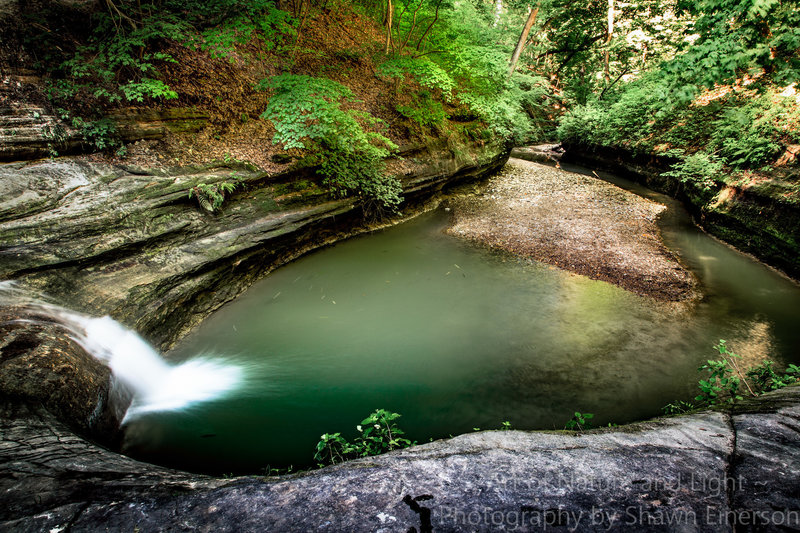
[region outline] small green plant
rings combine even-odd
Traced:
[[[718,360],[709,360],[697,370],[709,372],[708,378],[699,380],[700,394],[695,397],[696,401],[704,405],[715,405],[721,402],[732,404],[741,399],[740,387],[743,383],[752,396],[756,395],[746,379],[744,374],[739,368],[737,361],[741,357],[728,350],[724,339],[715,346],[722,358]]]
[[[52,159],[58,156],[58,149],[63,148],[68,137],[65,128],[58,123],[47,123],[43,126],[42,133],[43,137],[47,140],[48,154]]]
[[[571,419],[565,424],[565,429],[570,430],[582,431],[590,427],[590,420],[595,417],[593,413],[582,413],[578,411],[575,411]]]
[[[504,421],[501,423],[501,427],[500,430],[503,431],[508,431],[512,429],[512,426],[510,421]]]
[[[687,413],[696,409],[696,406],[690,402],[677,400],[674,402],[668,404],[662,408],[663,414],[669,415],[682,414]]]
[[[353,457],[356,448],[337,432],[332,434],[326,433],[321,436],[316,448],[316,452],[314,458],[320,467],[330,464],[336,464]]]
[[[356,441],[356,446],[361,457],[381,454],[394,449],[406,447],[413,445],[411,441],[403,437],[404,433],[394,422],[402,415],[379,408],[363,420],[357,428],[360,434]]]
[[[361,422],[356,428],[359,434],[352,443],[343,437],[341,433],[323,434],[317,445],[314,457],[320,467],[330,464],[335,464],[348,459],[378,455],[396,449],[403,448],[413,445],[412,441],[404,437],[404,431],[397,426],[395,421],[402,415],[383,409],[377,409]]]
[[[770,360],[765,360],[759,365],[748,370],[746,376],[752,380],[753,384],[758,390],[766,392],[783,388],[797,381],[800,376],[800,367],[794,364],[790,364],[782,376],[774,371],[774,362]]]
[[[119,150],[124,148],[124,144],[120,139],[116,125],[112,120],[105,118],[94,121],[88,121],[78,117],[72,119],[72,126],[80,131],[85,141],[99,151],[103,151],[113,149]]]
[[[272,467],[271,465],[267,465],[263,470],[265,476],[271,477],[272,476],[277,476],[286,475],[290,474],[294,472],[294,465],[289,465],[288,467],[282,468]]]
[[[745,390],[752,397],[785,387],[800,380],[800,366],[791,363],[782,374],[775,371],[773,361],[767,360],[744,371],[738,365],[739,356],[727,349],[726,340],[720,340],[715,348],[723,358],[709,361],[697,369],[708,374],[708,378],[697,381],[700,392],[694,399],[697,403],[678,401],[668,404],[661,409],[667,415],[685,413],[706,406],[712,407],[722,404],[731,405],[742,399]]]
[[[236,181],[224,181],[210,185],[205,183],[201,183],[189,189],[188,194],[189,198],[195,197],[200,207],[212,213],[218,211],[221,207],[226,197],[240,186],[242,182]]]

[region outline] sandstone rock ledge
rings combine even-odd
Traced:
[[[578,434],[507,431],[479,432],[307,473],[282,477],[217,479],[162,469],[109,452],[78,438],[46,412],[11,404],[0,405],[0,464],[0,530],[5,531],[368,531],[653,531],[710,531],[800,529],[800,388],[793,387],[764,396],[736,412],[709,412]]]
[[[688,300],[694,296],[695,280],[661,241],[656,219],[665,206],[640,197],[601,180],[536,163],[512,158],[502,172],[491,178],[483,194],[465,197],[452,202],[454,213],[449,233],[600,280],[611,282],[636,293],[668,301]]]

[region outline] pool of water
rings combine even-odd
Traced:
[[[704,298],[693,305],[660,304],[607,284],[487,250],[443,233],[449,214],[438,210],[393,228],[354,238],[311,254],[273,272],[209,318],[168,355],[178,361],[203,353],[221,356],[245,368],[245,384],[226,397],[188,409],[144,416],[127,425],[126,448],[130,454],[161,464],[210,473],[257,472],[267,467],[311,467],[315,445],[323,432],[339,432],[354,438],[356,425],[375,408],[383,408],[403,414],[398,421],[409,437],[421,442],[480,429],[499,428],[504,420],[521,429],[561,429],[575,410],[595,413],[596,424],[623,423],[660,414],[661,407],[674,399],[689,399],[695,395],[698,365],[716,354],[712,347],[722,338],[751,365],[766,356],[782,363],[800,360],[800,290],[797,285],[697,230],[679,203],[628,182],[604,175],[620,186],[670,205],[661,222],[665,241],[699,277]]]

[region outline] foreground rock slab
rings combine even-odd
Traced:
[[[311,472],[282,477],[218,479],[174,471],[142,463],[105,450],[79,438],[45,411],[9,403],[0,406],[0,487],[3,495],[0,531],[313,531],[629,531],[732,531],[734,526],[767,530],[800,528],[800,452],[800,388],[792,387],[752,402],[746,412],[708,412],[581,434],[499,431],[475,433]]]
[[[461,198],[452,204],[454,212],[450,233],[528,258],[546,263],[599,280],[611,282],[635,293],[669,301],[678,301],[693,298],[695,281],[662,242],[656,219],[665,206],[640,197],[601,180],[536,163],[512,158],[501,173],[491,178],[483,194]]]

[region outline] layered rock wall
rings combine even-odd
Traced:
[[[6,189],[0,201],[0,280],[14,279],[28,290],[43,292],[68,308],[96,316],[108,314],[165,349],[190,328],[273,269],[313,249],[354,234],[396,222],[398,218],[376,223],[365,222],[362,206],[354,199],[333,200],[315,181],[307,168],[270,174],[239,163],[176,169],[147,169],[94,163],[85,158],[64,158],[46,161],[0,165],[0,178]],[[112,414],[107,399],[107,372],[53,326],[20,323],[14,309],[0,309],[8,319],[0,323],[0,395],[45,406],[73,426],[107,442],[114,434],[107,431]],[[406,147],[400,179],[404,189],[403,216],[410,216],[435,202],[442,190],[478,179],[505,164],[509,151],[502,145],[475,145],[458,156],[443,148]],[[199,206],[195,192],[222,182],[235,183],[237,188],[214,213]]]

